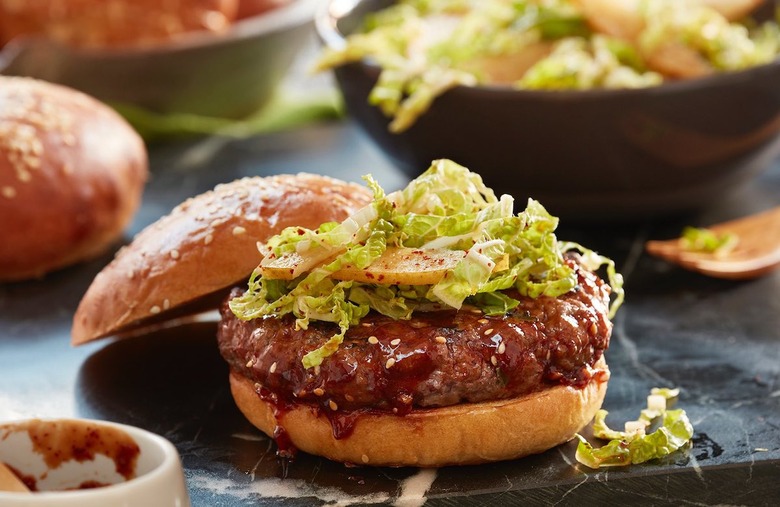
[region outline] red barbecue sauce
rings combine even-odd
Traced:
[[[114,462],[116,472],[128,480],[136,477],[136,466],[140,451],[138,444],[125,432],[117,428],[99,426],[87,421],[71,420],[52,421],[32,420],[21,423],[5,426],[0,438],[5,439],[10,433],[22,430],[28,433],[35,452],[41,455],[49,468],[53,469],[70,460],[81,462],[93,460],[96,454],[102,454]],[[12,469],[31,491],[39,491],[35,477],[26,475]],[[109,485],[89,480],[72,489],[90,489]]]

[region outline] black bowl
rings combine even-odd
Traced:
[[[443,94],[410,129],[397,135],[387,130],[389,120],[366,99],[379,74],[378,67],[365,61],[336,68],[335,74],[349,112],[390,158],[412,177],[426,169],[434,158],[449,158],[480,173],[488,184],[501,193],[511,193],[517,198],[536,197],[554,214],[580,219],[635,218],[674,214],[716,204],[770,165],[780,151],[780,60],[753,69],[641,89],[569,91],[525,91],[502,87],[458,87]],[[386,0],[335,0],[318,14],[317,29],[323,43],[336,48],[360,23],[365,14],[393,3]]]

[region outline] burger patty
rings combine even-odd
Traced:
[[[511,294],[521,301],[519,306],[506,315],[490,316],[471,310],[415,313],[411,320],[395,320],[372,311],[356,326],[350,328],[338,350],[318,367],[305,369],[301,361],[305,354],[319,347],[338,331],[336,324],[311,321],[307,329],[295,329],[295,318],[290,315],[240,321],[228,307],[229,299],[241,293],[236,288],[222,306],[218,338],[220,350],[232,370],[258,384],[257,389],[279,402],[314,403],[328,410],[373,410],[406,413],[413,408],[435,407],[516,397],[557,385],[585,386],[591,378],[591,368],[608,346],[612,327],[608,317],[609,287],[599,278],[569,258],[577,273],[578,285],[571,291],[556,298],[547,297],[531,298]]]

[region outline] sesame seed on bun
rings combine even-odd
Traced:
[[[228,289],[245,281],[257,265],[260,255],[256,245],[289,226],[315,227],[326,221],[339,221],[370,201],[370,194],[365,187],[311,174],[247,178],[219,185],[213,190],[189,199],[137,235],[95,279],[82,300],[74,317],[71,342],[78,344],[102,337],[122,333],[150,323],[166,321],[173,316],[200,310],[210,306],[216,308]]]

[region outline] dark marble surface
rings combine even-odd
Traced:
[[[740,193],[697,214],[656,222],[561,227],[560,238],[579,241],[614,258],[626,278],[627,301],[617,316],[612,344],[607,354],[613,375],[605,403],[614,427],[635,416],[651,386],[680,386],[679,406],[686,409],[695,427],[694,445],[663,460],[621,469],[591,471],[575,464],[573,443],[521,460],[487,465],[434,470],[351,468],[307,455],[286,466],[275,458],[274,444],[245,422],[228,395],[227,370],[217,352],[213,322],[198,322],[123,341],[108,340],[76,348],[69,346],[70,321],[79,300],[91,280],[111,255],[53,274],[44,280],[0,286],[0,420],[39,416],[74,416],[107,419],[144,427],[172,440],[181,454],[194,506],[394,503],[409,506],[420,505],[426,489],[427,505],[595,505],[715,505],[780,505],[780,272],[748,283],[719,281],[683,271],[646,255],[641,248],[646,239],[673,237],[686,224],[702,226],[780,204],[780,163],[773,168]],[[402,186],[406,179],[350,124],[321,126],[243,141],[213,139],[151,148],[152,173],[143,207],[128,233],[128,237],[187,197],[243,175],[312,171],[352,180],[369,171],[389,190]]]

